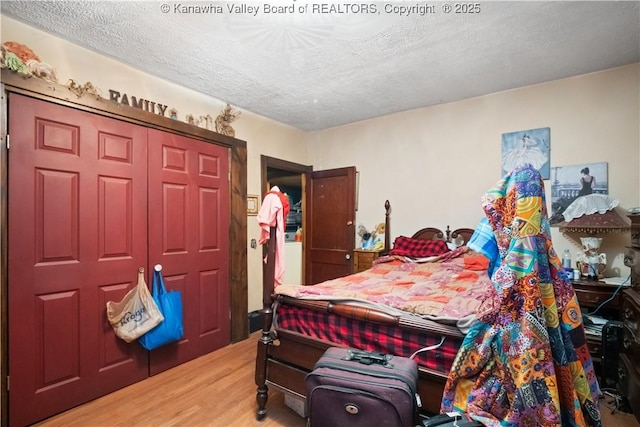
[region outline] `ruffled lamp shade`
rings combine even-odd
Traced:
[[[624,232],[630,229],[631,223],[624,210],[618,206],[618,200],[613,199],[607,195],[599,194],[592,194],[579,197],[567,207],[563,214],[565,221],[559,225],[561,232],[581,232],[591,234],[599,234],[615,232]]]

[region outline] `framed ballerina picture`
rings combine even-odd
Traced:
[[[550,127],[506,133],[502,134],[502,177],[518,166],[529,163],[540,172],[543,179],[550,179]]]

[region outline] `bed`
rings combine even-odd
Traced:
[[[473,318],[473,307],[464,307],[472,299],[478,303],[489,279],[486,270],[488,264],[474,268],[474,274],[461,272],[460,263],[468,264],[467,256],[480,256],[464,246],[475,230],[467,228],[443,231],[433,227],[426,227],[413,234],[410,239],[418,241],[438,241],[448,243],[450,248],[459,247],[436,259],[403,261],[391,250],[387,235],[384,253],[369,270],[312,286],[297,287],[281,285],[274,289],[272,260],[275,252],[275,229],[271,229],[271,237],[267,246],[267,260],[263,293],[262,330],[257,346],[255,380],[257,387],[257,418],[262,421],[266,417],[269,387],[282,391],[285,395],[303,403],[305,398],[305,377],[326,349],[331,346],[353,347],[415,358],[419,366],[419,380],[418,389],[422,402],[422,412],[433,414],[439,412],[444,385],[455,356],[464,336],[464,328]],[[406,274],[411,274],[411,283],[417,283],[425,276],[438,276],[442,286],[452,288],[447,291],[435,289],[441,296],[458,292],[458,284],[443,279],[444,270],[455,270],[458,277],[462,277],[470,297],[462,302],[462,310],[468,312],[443,316],[428,314],[438,303],[426,303],[427,314],[423,310],[425,304],[412,302],[406,311],[406,299],[388,308],[381,291],[372,292],[376,298],[364,300],[348,292],[337,298],[326,294],[326,288],[345,285],[359,287],[363,283],[376,281],[378,276],[387,279],[391,273],[401,288],[407,283]],[[385,220],[388,231],[390,206],[387,201]],[[401,277],[393,269],[394,265],[403,269]],[[424,268],[437,270],[424,273]],[[432,286],[425,281],[420,286]],[[446,268],[438,267],[441,262]]]

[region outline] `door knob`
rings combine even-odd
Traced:
[[[353,225],[353,221],[348,221],[346,225],[349,226]]]
[[[345,257],[346,260],[350,260],[351,259],[351,255],[350,254],[346,254]]]

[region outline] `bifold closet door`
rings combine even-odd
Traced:
[[[119,301],[136,282],[138,267],[147,265],[147,129],[142,127],[19,95],[11,94],[9,98],[9,132],[10,136],[8,194],[9,257],[8,270],[9,355],[10,388],[9,395],[10,425],[26,425],[148,377],[148,353],[136,343],[127,344],[115,336],[106,318],[106,301]]]
[[[9,132],[10,136],[8,194],[9,257],[8,274],[10,404],[10,425],[27,425],[116,390],[228,344],[230,337],[229,302],[229,162],[226,148],[193,139],[154,130],[12,93],[9,98]],[[154,264],[161,263],[167,288],[182,291],[185,335],[181,342],[148,352],[135,342],[128,344],[116,337],[106,318],[106,301],[118,301],[136,284],[138,267],[145,267],[147,282]]]
[[[152,375],[227,345],[230,341],[229,298],[229,204],[230,197],[228,149],[223,147],[186,137],[150,129],[148,139],[149,161],[149,265],[161,264],[163,276],[167,289],[179,290],[182,294],[185,333],[181,342],[150,351],[150,371]]]

